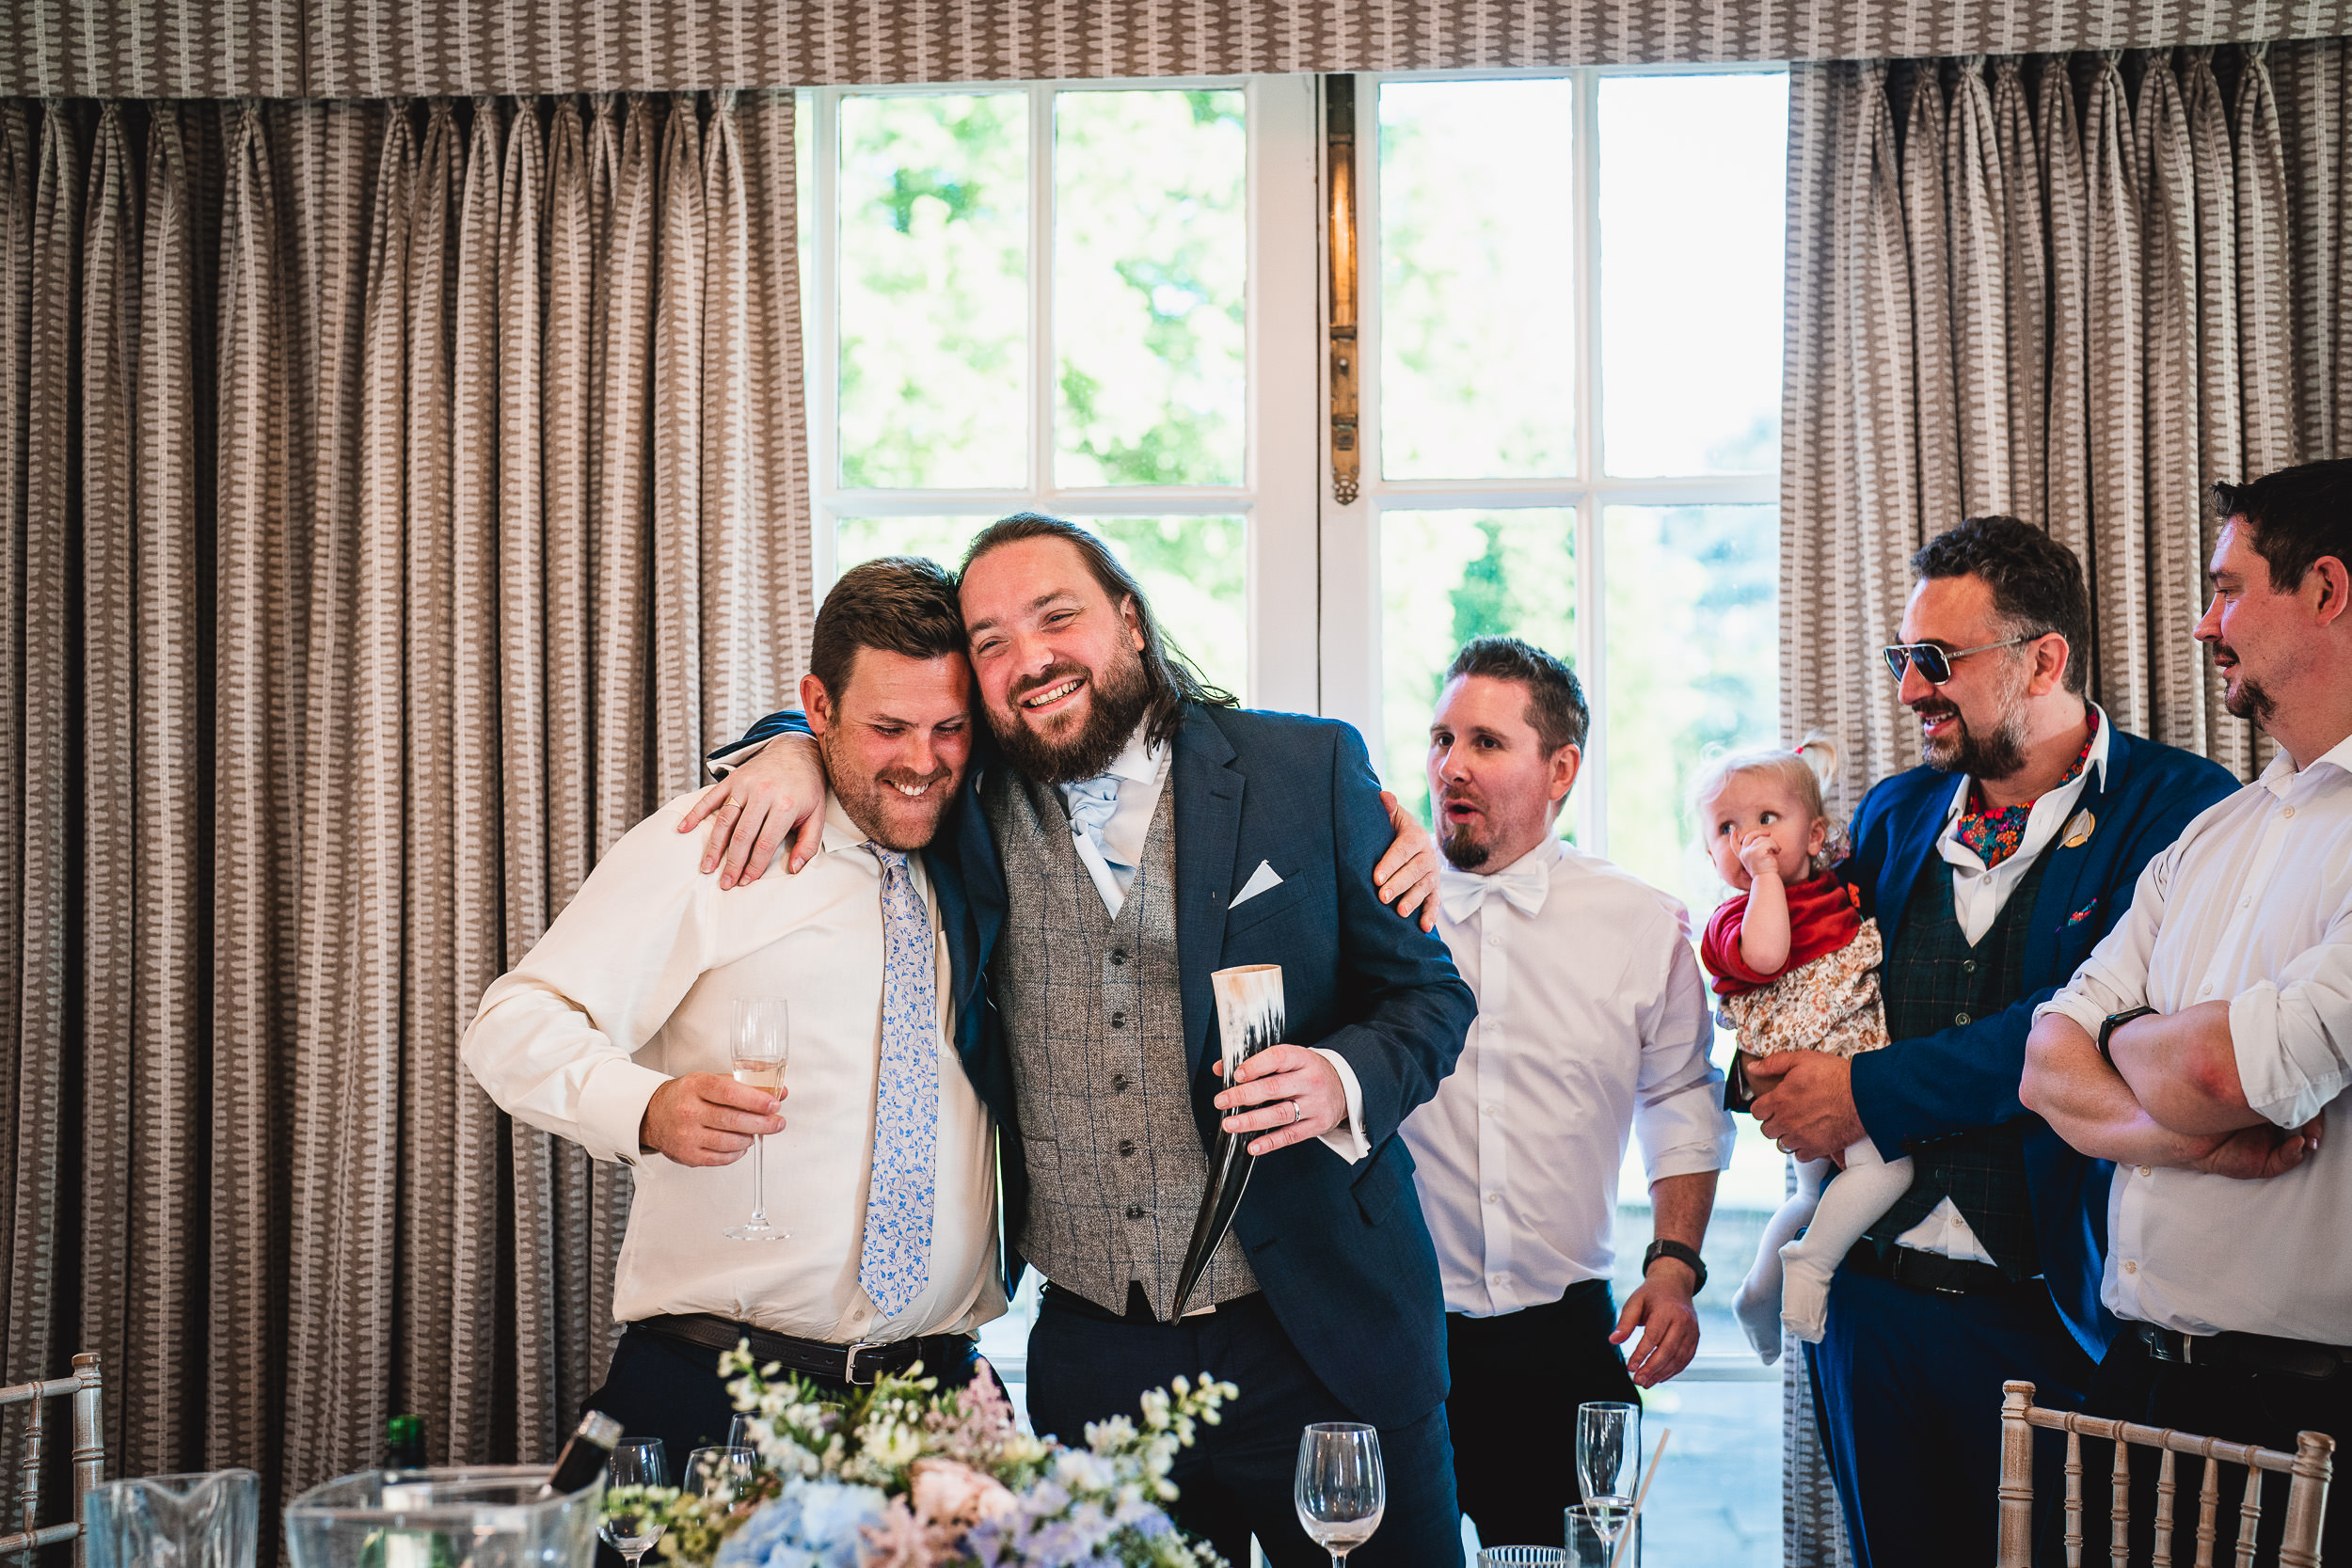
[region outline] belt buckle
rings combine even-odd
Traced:
[[[863,1385],[856,1375],[856,1356],[864,1350],[881,1348],[878,1343],[861,1340],[851,1343],[847,1349],[845,1359],[844,1382],[851,1386],[871,1386],[875,1379],[868,1378]]]

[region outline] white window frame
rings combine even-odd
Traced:
[[[1573,510],[1577,640],[1574,660],[1593,714],[1579,786],[1571,798],[1577,841],[1594,853],[1607,855],[1608,699],[1603,509],[1611,505],[1778,504],[1778,473],[1613,478],[1602,471],[1598,88],[1602,77],[1631,75],[1712,75],[1785,72],[1781,64],[1362,73],[1356,77],[1360,488],[1358,500],[1343,508],[1324,487],[1320,712],[1356,723],[1377,762],[1385,763],[1380,517],[1388,510],[1547,508]],[[1397,480],[1381,478],[1381,252],[1378,93],[1382,84],[1477,80],[1568,80],[1573,87],[1571,298],[1577,318],[1574,419],[1577,475],[1536,480]]]
[[[1320,158],[1314,78],[1299,76],[1082,80],[812,89],[802,98],[812,140],[806,325],[814,566],[820,586],[836,576],[836,527],[843,516],[1000,515],[1026,509],[1071,516],[1238,515],[1245,518],[1248,648],[1247,700],[1254,706],[1313,712],[1318,705],[1316,615],[1300,613],[1297,590],[1266,594],[1264,584],[1312,584],[1318,579],[1317,483],[1322,471],[1317,228],[1262,222],[1261,214],[1316,212]],[[1245,469],[1238,485],[1066,487],[1053,483],[1056,349],[1053,331],[1054,96],[1058,91],[1242,90],[1248,136]],[[1027,95],[1029,235],[1027,485],[1003,488],[844,488],[839,482],[838,424],[839,104],[846,97],[957,95],[1016,92]]]

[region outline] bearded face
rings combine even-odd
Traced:
[[[1112,643],[1103,667],[1091,669],[1068,657],[1011,683],[1008,710],[988,709],[992,730],[1008,757],[1025,776],[1044,784],[1073,783],[1102,774],[1122,748],[1150,705],[1152,690],[1140,653],[1123,640]],[[1088,693],[1091,700],[1073,706],[1073,696]]]

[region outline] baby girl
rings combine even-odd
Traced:
[[[1797,752],[1760,750],[1716,758],[1704,767],[1693,789],[1697,818],[1719,874],[1736,891],[1708,922],[1700,948],[1742,1059],[1804,1049],[1850,1056],[1888,1043],[1877,980],[1883,949],[1874,922],[1859,917],[1854,892],[1830,869],[1826,852],[1833,834],[1813,757],[1834,770],[1836,751],[1824,740],[1810,736]],[[1735,1306],[1741,1323],[1765,1363],[1779,1358],[1782,1326],[1808,1343],[1821,1339],[1832,1275],[1867,1228],[1899,1201],[1914,1178],[1910,1158],[1883,1161],[1867,1136],[1844,1150],[1842,1174],[1824,1190],[1828,1160],[1800,1163],[1797,1191],[1772,1218]],[[1737,1058],[1732,1079],[1745,1081]]]

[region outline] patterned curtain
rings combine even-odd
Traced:
[[[2168,52],[1799,67],[1791,82],[1788,316],[1782,483],[1783,728],[1792,735],[1820,724],[1846,743],[1845,807],[1875,778],[1918,763],[1918,747],[1875,651],[1897,634],[1914,549],[1963,516],[2009,512],[2047,528],[2084,559],[2094,597],[2093,693],[2125,730],[2210,755],[2248,776],[2268,754],[2222,709],[2209,663],[2187,634],[2202,605],[2203,564],[2215,532],[2204,486],[2352,451],[2352,166],[2344,148],[2352,94],[2344,40]]]
[[[2249,778],[2269,747],[2223,712],[2212,667],[2190,637],[2216,529],[2204,487],[2352,451],[2352,77],[2344,40],[2133,54],[1799,66],[1792,77],[1782,486],[1783,733],[1825,727],[1846,745],[1841,804],[1849,812],[1872,780],[1919,763],[1918,743],[1875,650],[1894,639],[1910,584],[1906,558],[1965,515],[2008,512],[2050,530],[2084,560],[2094,598],[2093,693],[2125,730],[2211,756]],[[1787,1539],[1791,1568],[1842,1560],[1801,1362],[1788,1381]]]
[[[705,734],[732,734],[801,672],[811,613],[788,93],[710,97],[212,104],[0,102],[0,457],[6,475],[0,684],[12,693],[0,798],[0,899],[20,941],[0,946],[0,1000],[17,1023],[0,1083],[0,1279],[9,1377],[55,1376],[80,1349],[104,1357],[112,1475],[252,1464],[286,1492],[373,1461],[389,1412],[421,1412],[435,1460],[543,1457],[603,1371],[627,1177],[502,1117],[459,1069],[454,1046],[484,986],[523,954],[609,845],[661,799],[690,786]]]
[[[2164,0],[795,0],[760,8],[706,0],[469,0],[463,5],[323,0],[9,0],[17,47],[0,55],[0,95],[339,98],[837,85],[1913,57],[2216,43],[2249,38],[2326,38],[2352,32],[2347,0],[2205,0],[2189,7]]]

